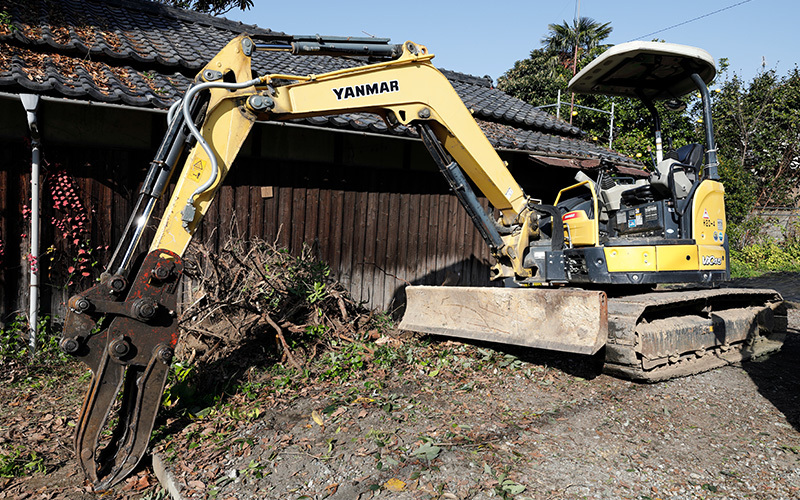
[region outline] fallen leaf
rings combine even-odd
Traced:
[[[205,485],[202,481],[198,480],[188,481],[187,486],[190,488],[198,491],[202,491],[205,490]]]
[[[390,478],[384,485],[384,487],[389,490],[395,492],[400,492],[405,490],[406,483],[400,480],[395,478]]]
[[[135,491],[140,491],[145,489],[151,486],[152,484],[149,479],[149,475],[145,475],[140,479],[139,480],[134,487]]]
[[[311,415],[314,422],[318,424],[319,426],[323,426],[324,422],[322,416],[315,410],[313,410]]]
[[[425,443],[418,448],[412,452],[412,455],[420,458],[425,458],[428,460],[433,460],[440,454],[441,448],[430,443]]]

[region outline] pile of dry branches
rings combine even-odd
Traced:
[[[360,337],[371,320],[371,314],[351,299],[343,288],[331,275],[330,269],[305,249],[302,255],[295,256],[262,240],[237,241],[231,238],[217,254],[202,244],[192,243],[185,257],[185,291],[180,323],[183,351],[178,353],[183,360],[207,362],[222,358],[254,338],[273,339],[282,361],[299,369],[315,357],[320,347],[325,347],[333,339],[353,340]]]

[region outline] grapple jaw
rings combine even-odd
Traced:
[[[75,447],[82,468],[97,490],[107,489],[127,477],[136,467],[147,449],[177,340],[177,285],[184,268],[180,257],[171,251],[155,250],[146,256],[134,281],[129,285],[122,276],[105,276],[98,285],[70,299],[61,348],[82,361],[92,370],[93,376],[81,410],[75,437]],[[115,421],[113,428],[108,424]]]

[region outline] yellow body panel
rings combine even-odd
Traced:
[[[727,229],[726,224],[724,201],[724,188],[722,184],[716,181],[704,180],[697,189],[695,195],[692,215],[693,229],[693,237],[698,245],[723,246]]]
[[[698,255],[698,245],[663,245],[661,246],[642,246],[606,247],[604,251],[609,272],[634,272],[657,271],[689,271],[702,269]],[[724,249],[714,249],[721,251],[724,258]]]
[[[565,241],[574,247],[583,246],[597,246],[599,242],[599,226],[596,215],[594,218],[589,218],[585,211],[580,210],[567,213],[562,218],[565,234]],[[598,206],[597,195],[593,183],[589,181],[583,181],[560,190],[553,204],[557,206],[563,194],[568,191],[582,186],[586,186],[590,190],[593,203],[593,213],[598,215]],[[576,214],[575,216],[567,217],[571,214]]]
[[[589,218],[584,210],[578,210],[566,214],[562,217],[562,221],[565,227],[565,241],[571,242],[572,246],[576,247],[583,246],[596,246],[598,235],[597,224],[595,220]]]
[[[722,246],[710,245],[664,245],[662,246],[645,246],[605,247],[604,251],[609,272],[679,271],[718,270],[724,270],[727,265],[725,257],[725,250]]]
[[[190,241],[249,133],[255,120],[255,115],[244,112],[238,101],[244,96],[254,94],[255,88],[252,87],[234,92],[223,89],[212,89],[206,119],[200,131],[217,157],[219,173],[216,183],[195,198],[196,215],[193,221],[184,228],[181,213],[190,195],[212,176],[208,156],[199,144],[195,144],[188,156],[166,209],[151,243],[150,250],[166,249],[182,256]],[[206,67],[225,73],[234,72],[237,81],[245,82],[251,79],[250,58],[240,53],[241,35],[229,43]]]
[[[700,265],[700,270],[723,270],[727,268],[728,264],[726,261],[725,250],[723,247],[716,245],[700,245],[698,246]]]
[[[695,245],[663,245],[656,247],[657,270],[662,271],[687,271],[698,270],[699,266],[698,255],[698,247]]]
[[[630,247],[605,247],[604,251],[609,272],[644,272],[657,270],[656,246],[632,246]]]

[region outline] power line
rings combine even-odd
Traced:
[[[628,41],[645,39],[652,36],[689,23],[699,20],[724,11],[752,1],[753,0],[744,0],[739,2],[717,10],[700,16],[668,27],[648,34],[642,36]]]

